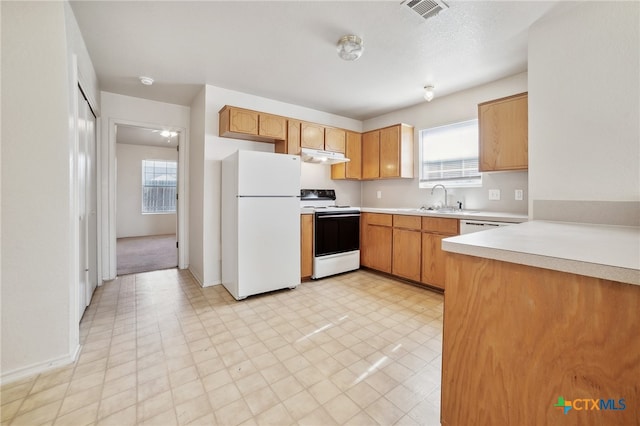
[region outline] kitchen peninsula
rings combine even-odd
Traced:
[[[640,424],[640,389],[637,384],[640,373],[640,228],[539,221],[533,221],[521,225],[444,239],[443,250],[448,251],[444,319],[441,421],[443,425],[478,424],[565,424],[613,425]]]

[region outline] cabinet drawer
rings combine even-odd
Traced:
[[[442,234],[452,235],[456,235],[460,232],[458,231],[459,225],[459,220],[457,219],[442,218],[426,217],[422,217],[422,230],[424,231]]]
[[[421,216],[401,215],[393,215],[393,228],[400,228],[416,230],[421,230]]]
[[[388,214],[368,213],[367,216],[367,223],[370,225],[378,225],[391,227],[393,222],[393,215]]]

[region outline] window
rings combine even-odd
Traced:
[[[479,162],[478,155],[478,119],[462,122],[428,129],[420,130],[420,179],[419,186],[423,188],[430,187],[439,183],[449,186],[481,186],[481,174],[478,169]]]
[[[177,162],[173,161],[147,160],[142,160],[142,213],[176,213],[176,208]]]

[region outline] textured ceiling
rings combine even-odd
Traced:
[[[134,2],[94,1],[70,2],[98,75],[100,90],[188,106],[204,84],[240,91],[361,120],[422,102],[423,86],[433,84],[438,97],[527,70],[527,30],[532,23],[559,7],[560,1],[457,1],[448,1],[450,8],[426,21],[399,1],[256,1],[201,1],[197,2],[143,1]],[[335,43],[344,34],[356,34],[363,38],[365,47],[362,57],[354,62],[343,61],[337,56]],[[153,77],[156,83],[151,87],[141,85],[137,77],[142,75]]]

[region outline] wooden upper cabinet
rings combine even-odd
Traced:
[[[345,163],[340,163],[332,165],[331,176],[332,179],[361,179],[362,173],[362,153],[362,135],[359,133],[348,131],[346,133],[345,157],[351,160]]]
[[[259,113],[258,120],[259,118],[259,125],[258,134],[262,136],[272,137],[273,139],[282,140],[286,140],[287,130],[287,122],[286,118],[279,116],[268,114],[263,113]]]
[[[301,127],[301,146],[304,148],[309,148],[313,149],[324,150],[325,138],[325,127],[314,123],[302,122]]]
[[[528,93],[523,93],[483,103],[478,105],[479,140],[479,171],[492,171],[519,170],[528,168]]]
[[[219,136],[264,142],[273,142],[286,139],[286,119],[283,117],[235,107],[225,106],[219,111]]]
[[[325,132],[324,149],[328,151],[336,152],[345,153],[346,137],[346,131],[342,129],[327,127],[325,127]]]
[[[258,112],[232,107],[225,106],[219,113],[219,132],[220,136],[224,136],[236,134],[252,135],[257,136],[258,134]]]
[[[275,147],[274,151],[277,153],[289,154],[294,155],[300,155],[301,151],[301,121],[289,119],[287,122],[287,128],[286,139],[283,141],[278,141],[275,143]]]
[[[362,179],[393,178],[413,178],[413,139],[414,127],[404,124],[395,125],[363,134],[363,166]]]
[[[380,131],[376,130],[375,131],[367,132],[362,135],[362,179],[374,179],[380,177]]]
[[[380,177],[399,177],[400,157],[400,128],[396,126],[385,128],[380,130]]]

